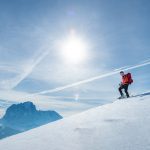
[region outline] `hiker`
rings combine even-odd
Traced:
[[[125,98],[124,93],[123,95],[122,89],[124,89],[126,96],[128,99],[130,97],[128,91],[128,87],[133,81],[132,76],[131,78],[131,73],[129,73],[125,74],[122,70],[120,73],[120,74],[122,77],[122,81],[119,85],[118,91],[119,90],[121,97],[120,95],[119,99]]]

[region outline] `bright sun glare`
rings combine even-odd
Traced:
[[[78,37],[73,33],[71,34],[70,35],[70,36],[63,41],[61,45],[61,49],[62,55],[65,61],[69,62],[67,63],[75,64],[79,64],[83,62],[86,58],[87,53],[87,49],[86,45],[83,40]]]

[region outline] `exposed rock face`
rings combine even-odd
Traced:
[[[7,110],[5,115],[4,116],[0,121],[0,122],[5,130],[5,132],[8,127],[10,131],[11,130],[15,130],[15,134],[17,130],[19,132],[20,132],[28,130],[42,125],[50,122],[55,121],[59,119],[62,119],[62,116],[57,113],[58,112],[52,111],[40,111],[36,109],[35,105],[31,102],[23,102],[25,103],[15,104],[11,105]],[[13,131],[12,133],[14,133]]]

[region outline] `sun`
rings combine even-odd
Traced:
[[[87,47],[84,41],[80,38],[74,34],[71,34],[68,36],[69,37],[64,40],[63,41],[61,45],[61,53],[63,57],[64,60],[69,63],[74,64],[79,64],[83,62],[86,58],[87,54]]]

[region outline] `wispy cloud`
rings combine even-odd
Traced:
[[[24,92],[19,92],[12,90],[1,90],[0,93],[0,99],[16,103],[24,102],[25,101],[31,101],[35,104],[38,109],[47,110],[54,110],[58,112],[64,116],[68,116],[73,114],[78,113],[84,110],[94,107],[96,105],[83,101],[73,101],[74,98],[72,97],[55,97],[40,95],[30,97],[26,96],[29,94]],[[0,110],[1,112],[1,108]]]
[[[40,54],[35,58],[30,61],[30,64],[25,65],[24,67],[25,67],[23,71],[24,72],[19,73],[19,75],[15,75],[17,76],[11,79],[5,80],[4,79],[1,83],[1,87],[3,87],[5,89],[12,89],[14,88],[20,83],[27,77],[28,77],[37,65],[48,55],[50,51],[50,47],[46,48],[48,47],[44,47],[43,49],[42,47]],[[11,69],[9,68],[7,67],[7,69]]]
[[[114,69],[114,71],[104,74],[97,76],[87,79],[80,81],[74,83],[59,87],[54,89],[46,90],[41,92],[35,93],[32,95],[44,94],[57,92],[70,88],[83,84],[87,83],[103,78],[114,75],[118,73],[122,70],[126,71],[142,67],[150,64],[150,61],[148,60],[146,60],[143,64],[143,62],[132,66],[124,67],[126,68],[122,67],[125,69],[120,68],[122,69]]]

